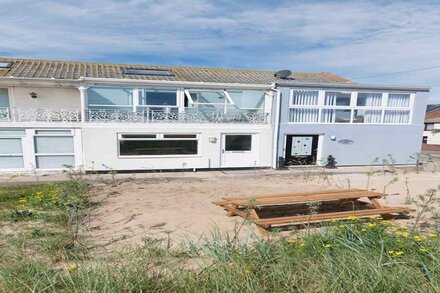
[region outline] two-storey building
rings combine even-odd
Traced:
[[[122,170],[189,169],[275,167],[280,156],[293,164],[298,159],[308,158],[306,164],[320,163],[329,154],[333,154],[341,165],[367,165],[373,157],[391,154],[397,159],[397,163],[411,163],[408,154],[420,151],[423,121],[420,109],[426,107],[426,97],[415,93],[426,92],[427,88],[374,86],[360,85],[329,73],[292,73],[286,78],[277,78],[274,71],[269,71],[119,64],[0,58],[0,170],[8,172],[61,170],[68,166],[89,171]]]

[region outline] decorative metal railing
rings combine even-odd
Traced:
[[[201,111],[194,109],[189,109],[185,112],[171,111],[160,111],[147,109],[134,112],[133,111],[110,109],[90,109],[86,112],[88,113],[87,121],[92,122],[117,122],[140,123],[247,123],[262,124],[267,122],[267,114],[262,111],[253,111],[239,110],[229,111],[225,113],[217,111]]]
[[[202,110],[191,108],[185,109],[185,112],[178,112],[176,108],[169,111],[146,109],[136,111],[112,109],[89,109],[85,110],[85,122],[102,123],[111,123],[115,122],[132,123],[243,123],[262,124],[267,123],[267,114],[260,110],[228,110],[228,112],[208,110]],[[21,122],[81,122],[81,109],[57,109],[49,108],[45,109],[33,108],[0,108],[0,121]]]
[[[72,109],[38,108],[0,108],[0,121],[23,122],[80,122],[81,120],[80,109]]]

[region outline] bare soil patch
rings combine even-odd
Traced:
[[[141,243],[143,238],[169,239],[174,244],[188,239],[193,241],[205,236],[209,237],[213,232],[228,233],[232,235],[242,219],[238,217],[225,217],[225,211],[210,202],[220,199],[224,196],[271,194],[341,188],[357,188],[366,189],[369,169],[365,168],[365,172],[325,174],[321,173],[310,174],[302,170],[279,172],[281,171],[215,172],[187,173],[182,176],[177,173],[170,173],[159,176],[149,175],[126,175],[113,181],[97,181],[92,185],[91,200],[94,205],[91,209],[86,233],[98,247],[111,250],[116,247]],[[376,171],[369,179],[368,189],[381,192],[385,191],[390,196],[382,200],[389,205],[405,205],[406,197],[414,197],[430,188],[436,188],[440,183],[440,174],[426,171],[418,174],[398,169],[396,173]],[[256,233],[253,226],[245,226],[240,233],[240,237],[246,237],[251,233]]]

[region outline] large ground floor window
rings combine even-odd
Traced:
[[[24,168],[22,137],[25,135],[25,131],[22,129],[9,129],[7,130],[0,130],[0,169],[20,169]]]
[[[179,155],[198,155],[198,134],[118,134],[119,146],[119,156],[156,156]]]
[[[36,130],[34,138],[35,153],[36,167],[39,169],[59,169],[71,167],[75,166],[74,153],[74,144],[72,130]]]

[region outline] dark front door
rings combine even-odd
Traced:
[[[316,164],[318,143],[318,135],[287,135],[286,139],[285,158],[286,165],[312,165]]]

